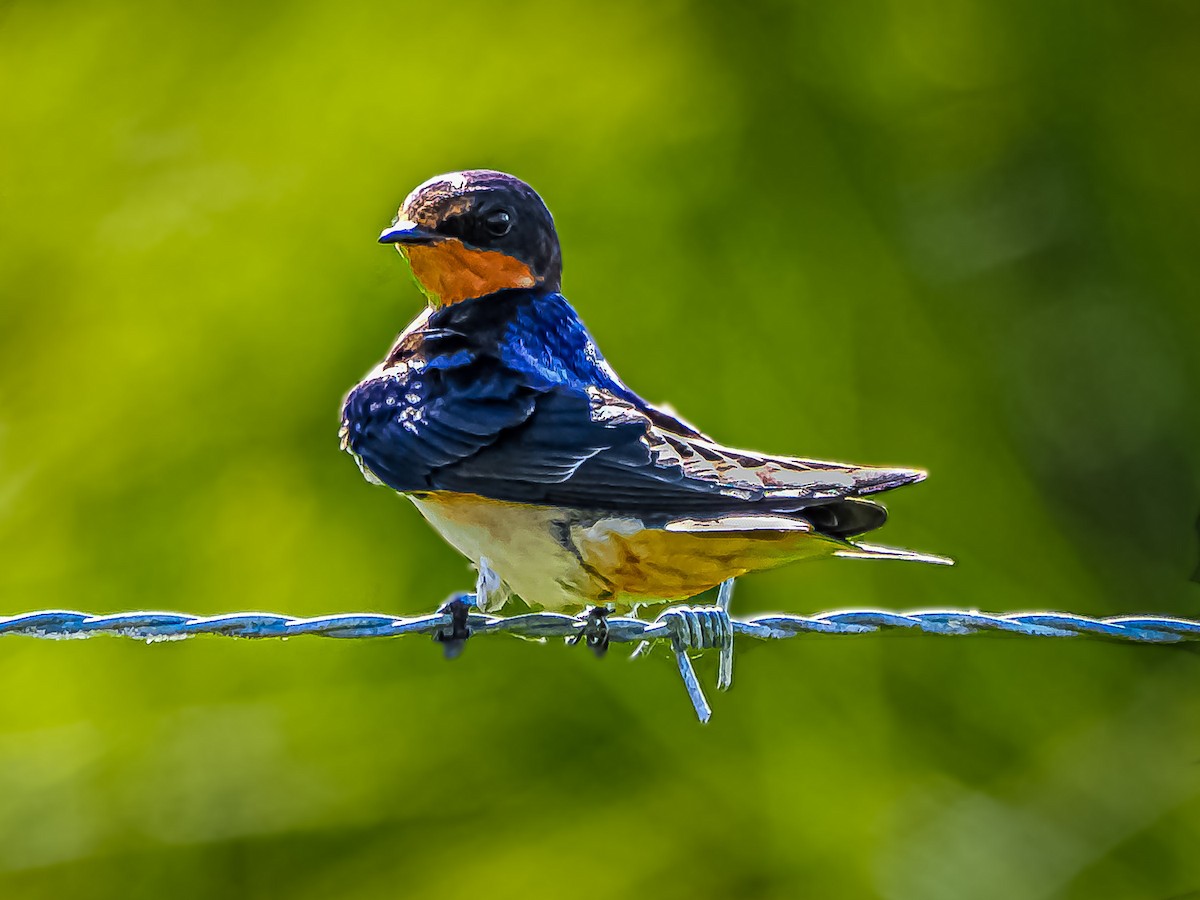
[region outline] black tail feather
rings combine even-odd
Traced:
[[[810,522],[818,533],[837,538],[849,538],[869,532],[882,526],[887,521],[887,512],[884,507],[876,503],[864,500],[848,499],[825,504],[807,506],[795,513]]]

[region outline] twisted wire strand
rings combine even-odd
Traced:
[[[965,635],[989,632],[1044,637],[1095,637],[1125,642],[1170,643],[1200,640],[1200,621],[1160,616],[1123,616],[1094,618],[1062,612],[985,613],[975,610],[922,610],[903,613],[870,609],[851,609],[810,615],[772,614],[732,620],[734,634],[762,640],[788,639],[805,634],[860,634],[890,631],[906,631],[940,635]],[[347,639],[382,638],[413,634],[437,635],[452,625],[452,613],[442,612],[413,617],[363,613],[338,614],[307,618],[262,612],[241,612],[212,616],[200,616],[174,612],[139,611],[97,615],[68,610],[42,610],[0,618],[0,634],[65,640],[106,635],[153,641],[181,639],[199,635],[248,638],[277,638],[307,635]],[[544,611],[501,618],[472,611],[465,621],[473,636],[502,632],[529,638],[578,637],[590,628],[587,618]],[[613,615],[606,618],[609,641],[624,643],[670,639],[671,623]]]
[[[545,611],[501,618],[474,611],[472,595],[460,595],[433,614],[411,617],[358,613],[303,618],[263,612],[240,612],[214,616],[198,616],[172,612],[140,611],[101,615],[65,610],[43,610],[0,618],[0,634],[55,639],[69,639],[108,635],[158,642],[207,635],[246,638],[283,638],[306,635],[345,639],[385,638],[411,634],[428,635],[444,644],[448,658],[457,655],[468,636],[504,633],[535,639],[558,637],[577,641],[586,638],[589,646],[601,653],[608,644],[669,640],[686,690],[701,723],[708,722],[712,712],[687,651],[698,648],[687,637],[695,634],[693,613],[711,614],[715,608],[670,607],[654,622],[617,615],[597,616],[594,612],[578,617]],[[1132,643],[1166,644],[1200,640],[1200,621],[1160,616],[1124,616],[1093,618],[1063,612],[985,613],[975,610],[921,610],[904,613],[867,609],[852,609],[810,615],[771,614],[727,621],[734,635],[763,640],[783,640],[807,634],[845,635],[903,631],[938,635],[1002,634],[1060,638],[1085,637]],[[733,657],[723,652],[718,687],[728,687],[728,667]]]

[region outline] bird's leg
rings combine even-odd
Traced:
[[[476,606],[476,600],[471,594],[460,593],[453,596],[436,611],[440,614],[448,614],[450,618],[449,628],[440,628],[434,635],[434,641],[443,644],[444,658],[453,659],[460,655],[471,632],[467,622],[471,611]]]
[[[593,650],[598,658],[602,658],[606,655],[609,645],[607,617],[612,613],[612,609],[604,606],[594,606],[584,614],[584,628],[576,635],[568,639],[568,643],[575,645],[582,640],[586,640],[586,646]]]
[[[451,618],[449,628],[442,628],[434,634],[434,640],[444,645],[444,654],[447,659],[453,659],[460,655],[471,632],[467,623],[471,610],[487,611],[493,605],[498,609],[508,598],[507,587],[497,573],[491,568],[490,560],[482,556],[477,565],[478,573],[474,595],[465,593],[455,594],[436,611],[440,614],[449,614]]]
[[[500,576],[491,567],[490,560],[486,557],[481,557],[477,564],[477,576],[475,592],[475,601],[479,610],[484,612],[501,607],[507,599],[504,584]]]
[[[652,641],[642,640],[641,639],[630,654],[629,659],[635,659],[642,656],[648,651],[651,646]],[[645,605],[636,603],[631,606],[631,615],[636,618],[640,618],[641,609]]]

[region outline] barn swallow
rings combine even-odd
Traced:
[[[887,513],[873,496],[924,479],[925,472],[768,455],[724,446],[665,409],[646,402],[621,381],[560,289],[562,260],[553,218],[537,192],[515,177],[486,169],[437,176],[411,192],[378,242],[396,245],[429,303],[396,340],[384,360],[347,394],[342,413],[341,442],[368,480],[403,494],[450,544],[473,562],[479,573],[476,602],[483,610],[499,608],[513,592],[534,608],[564,610],[685,600],[744,574],[819,556],[949,562],[939,557],[864,543],[858,537],[884,524]]]

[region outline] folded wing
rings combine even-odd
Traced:
[[[491,361],[431,366],[418,372],[399,369],[365,381],[348,396],[343,413],[342,445],[356,456],[365,472],[401,492],[446,491],[475,494],[498,500],[590,509],[663,523],[681,516],[716,517],[737,513],[802,517],[820,532],[839,538],[859,534],[883,523],[887,512],[864,497],[923,479],[923,471],[862,467],[823,461],[770,456],[721,446],[664,411],[598,388],[575,389],[559,385],[531,385],[521,373]]]

